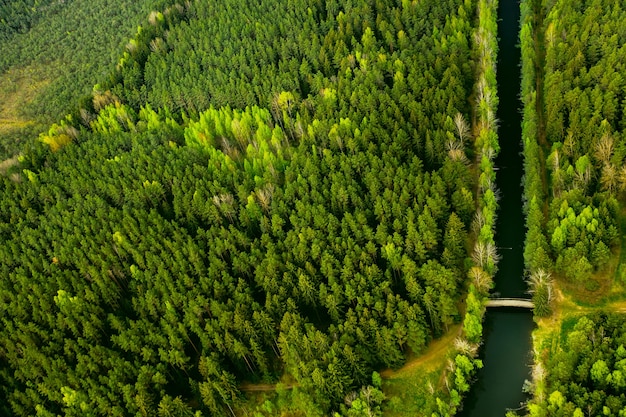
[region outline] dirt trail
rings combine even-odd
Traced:
[[[276,390],[277,384],[256,384],[246,383],[239,386],[239,390],[245,392],[267,392]],[[282,389],[290,390],[297,386],[297,384],[283,384]]]
[[[387,369],[383,370],[380,374],[383,379],[392,379],[421,366],[428,370],[436,368],[440,362],[444,360],[455,339],[461,334],[462,328],[459,324],[451,328],[444,336],[431,342],[423,354],[408,361],[404,366],[397,370]],[[246,383],[239,386],[239,390],[243,392],[268,392],[276,390],[277,384],[258,384]],[[290,390],[297,386],[297,384],[283,384],[283,389]]]
[[[397,370],[387,369],[383,370],[380,374],[383,379],[391,379],[417,367],[424,366],[425,368],[432,369],[436,367],[438,362],[443,361],[446,355],[456,338],[461,334],[462,329],[461,325],[457,325],[440,338],[431,342],[425,352],[421,355],[408,361],[404,366]]]

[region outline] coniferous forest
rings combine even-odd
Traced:
[[[626,172],[623,168],[626,114],[624,110],[624,81],[621,73],[626,51],[623,47],[626,33],[619,23],[626,17],[626,10],[618,4],[594,1],[577,5],[567,2],[560,2],[551,9],[544,22],[546,43],[544,93],[545,129],[552,148],[547,160],[552,198],[547,232],[555,255],[555,269],[578,281],[588,280],[591,273],[606,265],[610,254],[610,248],[619,243],[616,216],[619,209],[617,198],[626,188]],[[570,27],[569,34],[557,36],[566,27]]]
[[[526,55],[526,110],[527,147],[534,148],[529,139],[538,130],[537,143],[545,149],[543,161],[537,149],[531,149],[527,159],[527,196],[533,208],[529,210],[528,229],[535,231],[529,236],[526,252],[527,264],[532,271],[553,269],[556,274],[565,278],[573,285],[592,291],[600,286],[596,279],[598,273],[608,272],[611,255],[617,253],[620,245],[620,214],[626,188],[626,172],[623,168],[625,119],[623,70],[625,30],[618,24],[626,13],[621,5],[596,2],[556,2],[551,6],[531,6],[536,2],[528,1],[528,13],[544,16],[539,23],[530,17],[522,31],[522,48]],[[541,25],[537,32],[543,43],[534,43],[531,32],[532,25]],[[545,219],[539,208],[548,197]],[[536,76],[538,80],[539,93],[530,84]],[[540,171],[546,170],[542,188]],[[618,282],[625,283],[620,272]]]
[[[21,152],[25,143],[76,109],[80,98],[91,93],[93,86],[111,72],[121,53],[123,47],[135,33],[139,25],[144,23],[152,10],[161,10],[169,0],[144,0],[133,2],[121,0],[66,0],[62,1],[42,0],[12,0],[0,2],[0,158],[4,160]]]
[[[527,1],[522,4],[521,46],[522,50],[522,97],[524,101],[524,140],[526,163],[525,187],[528,231],[525,256],[537,316],[543,316],[534,335],[535,359],[532,383],[529,387],[534,396],[526,411],[529,416],[581,416],[590,415],[623,416],[626,412],[626,393],[623,378],[625,334],[623,313],[626,294],[624,265],[626,250],[624,212],[626,181],[625,156],[626,100],[623,75],[624,71],[626,32],[623,26],[626,11],[622,3],[594,0],[557,2]]]
[[[626,370],[626,330],[622,314],[593,313],[595,314],[568,318],[564,322],[552,341],[551,355],[546,361],[546,384],[547,390],[543,391],[541,401],[529,406],[529,416],[570,416],[581,417],[589,415],[622,416],[626,407],[626,381],[624,377]]]
[[[259,2],[229,1],[146,2],[153,8],[117,54],[116,64],[92,81],[93,93],[54,109],[68,112],[35,140],[23,140],[16,160],[0,175],[0,414],[22,416],[202,416],[237,415],[247,385],[268,386],[290,377],[282,389],[290,392],[289,415],[380,415],[383,398],[378,370],[401,367],[409,354],[419,355],[429,343],[463,320],[467,291],[466,346],[480,342],[481,295],[488,291],[496,260],[492,228],[496,206],[492,160],[497,150],[493,57],[488,52],[494,41],[495,19],[492,2],[467,0],[337,1],[304,0]],[[430,395],[423,415],[453,415],[479,362],[471,345],[452,360],[450,385],[446,377],[447,400]],[[39,26],[34,8],[72,8],[74,2],[13,2],[1,8],[3,46]],[[271,403],[254,415],[273,415]]]

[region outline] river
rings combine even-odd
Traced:
[[[518,0],[500,0],[498,8],[498,42],[497,79],[499,103],[498,109],[500,152],[496,160],[498,170],[496,180],[500,195],[498,216],[495,239],[501,259],[498,266],[493,293],[500,297],[528,297],[526,284],[524,280],[523,245],[525,237],[524,216],[522,210],[522,189],[523,163],[521,137],[521,103],[519,99],[520,83],[520,51],[518,44],[520,9]],[[464,410],[458,414],[462,417],[503,417],[508,409],[517,409],[528,397],[522,390],[525,379],[530,379],[531,349],[531,332],[534,327],[531,311],[522,309],[491,309],[486,312],[483,337],[484,343],[480,355],[484,365],[464,402]]]

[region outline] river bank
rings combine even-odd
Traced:
[[[497,114],[500,151],[496,161],[496,184],[499,191],[499,205],[495,239],[500,257],[492,294],[499,297],[527,298],[527,287],[524,277],[524,263],[523,252],[526,233],[522,201],[523,197],[522,179],[524,174],[524,162],[522,158],[520,100],[515,92],[520,91],[520,51],[518,47],[520,10],[518,1],[501,1],[498,6],[498,47],[497,82],[499,102]],[[500,310],[491,310],[486,313],[484,324],[484,343],[480,356],[485,366],[477,374],[477,379],[464,403],[462,417],[476,417],[503,416],[508,409],[517,409],[528,399],[522,388],[529,375],[529,366],[531,362],[531,332],[534,327],[531,311],[507,308]]]

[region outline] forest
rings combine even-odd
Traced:
[[[592,415],[622,416],[626,407],[626,381],[623,377],[626,373],[626,331],[623,314],[609,313],[595,313],[576,317],[571,317],[564,321],[560,330],[551,341],[550,356],[546,363],[547,371],[544,391],[540,402],[529,405],[529,416],[569,416],[580,417]]]
[[[551,200],[547,232],[551,247],[555,254],[555,270],[585,285],[591,285],[591,274],[606,265],[612,248],[619,244],[617,217],[619,212],[618,199],[626,188],[626,172],[623,168],[626,114],[624,104],[624,81],[621,73],[626,51],[623,46],[626,39],[626,31],[618,29],[619,23],[626,15],[626,11],[617,3],[590,1],[578,5],[568,2],[557,3],[547,15],[544,22],[546,47],[544,67],[544,104],[546,137],[552,149],[546,161],[550,180]],[[558,32],[567,27],[570,33],[557,36]],[[610,13],[599,13],[606,8]]]
[[[95,83],[109,74],[119,57],[121,50],[152,10],[163,8],[168,0],[145,0],[133,2],[120,0],[66,0],[62,1],[40,0],[11,0],[0,2],[0,42],[2,46],[0,56],[0,159],[4,160],[20,152],[28,138],[35,137],[78,107],[77,103],[80,98],[90,94]]]
[[[533,335],[535,364],[529,389],[533,396],[526,411],[529,416],[547,416],[624,415],[626,397],[621,378],[625,336],[623,308],[626,299],[624,225],[626,133],[626,99],[623,72],[626,32],[620,23],[626,16],[624,5],[598,0],[541,2],[523,1],[520,40],[522,51],[522,97],[524,104],[523,138],[524,142],[527,231],[525,259],[538,325]]]
[[[430,342],[461,322],[464,330],[441,384],[427,397],[423,416],[454,415],[480,361],[474,358],[482,332],[483,299],[488,292],[497,261],[492,231],[497,207],[493,163],[497,151],[494,49],[496,24],[493,2],[465,0],[383,2],[379,0],[260,2],[226,0],[218,2],[137,2],[137,13],[149,6],[143,21],[122,45],[105,75],[88,69],[93,89],[86,95],[82,82],[72,90],[63,79],[33,105],[56,120],[35,140],[22,140],[16,164],[2,172],[0,190],[0,414],[20,416],[192,416],[236,416],[244,410],[244,386],[277,384],[278,394],[289,398],[281,412],[296,416],[379,416],[386,405],[378,370],[400,367],[409,355],[419,355]],[[2,18],[16,21],[2,36],[13,47],[0,63],[0,72],[10,68],[30,42],[44,42],[33,33],[50,14],[88,10],[77,0],[64,3],[22,1],[1,9]],[[275,415],[275,405],[265,403],[252,411],[256,417]],[[111,30],[103,5],[93,2],[101,11],[100,31]],[[47,61],[34,55],[32,65]]]
[[[548,198],[549,204],[545,221],[538,210],[529,210],[529,231],[541,222],[545,225],[544,238],[533,234],[527,249],[527,262],[531,270],[551,269],[574,284],[592,291],[601,285],[594,276],[606,272],[612,254],[617,252],[621,243],[621,207],[626,189],[626,170],[624,170],[626,114],[624,83],[621,73],[624,60],[626,32],[618,27],[626,12],[619,4],[598,1],[578,2],[558,2],[540,13],[545,14],[541,35],[544,40],[539,57],[534,49],[530,32],[531,20],[522,29],[522,36],[528,37],[526,42],[522,41],[522,47],[526,52],[529,78],[540,75],[539,103],[535,92],[527,85],[525,122],[528,132],[538,129],[542,132],[536,139],[544,149],[544,159],[536,167],[527,169],[535,180],[527,181],[530,201],[535,195],[538,202],[543,193]],[[539,184],[541,166],[548,172],[542,191]],[[532,74],[533,64],[541,63],[539,74]],[[538,13],[530,5],[528,13]],[[600,13],[604,6],[611,13]],[[623,284],[621,273],[616,279]]]

